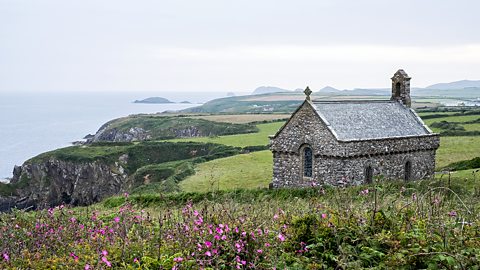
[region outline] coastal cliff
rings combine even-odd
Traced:
[[[15,168],[11,184],[18,186],[17,193],[18,199],[23,200],[21,205],[42,208],[58,205],[64,203],[75,205],[87,205],[98,202],[107,197],[120,193],[129,188],[130,183],[124,168],[125,162],[120,159],[112,165],[108,165],[101,161],[85,162],[79,162],[65,161],[52,158],[40,163],[27,162],[21,166]]]
[[[62,204],[81,205],[89,205],[100,201],[108,197],[126,192],[135,192],[135,189],[150,189],[155,188],[155,192],[169,192],[178,190],[177,183],[190,174],[194,173],[193,164],[222,157],[238,154],[242,152],[241,148],[209,143],[183,142],[178,143],[166,142],[141,142],[137,143],[108,143],[66,147],[42,154],[27,161],[21,166],[16,166],[10,184],[0,184],[0,211],[6,211],[13,207],[21,209],[37,209],[46,208]]]

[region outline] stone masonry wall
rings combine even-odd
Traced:
[[[381,176],[386,179],[404,179],[405,173],[405,165],[407,161],[411,161],[411,180],[423,179],[432,177],[435,167],[434,150],[408,153],[369,157],[341,158],[326,157],[320,156],[315,157],[313,167],[314,169],[312,178],[306,178],[302,176],[302,165],[301,156],[297,154],[287,153],[275,153],[274,158],[273,187],[306,187],[314,185],[330,185],[334,186],[357,185],[365,183],[365,168],[370,165],[373,170],[373,175],[374,179]]]

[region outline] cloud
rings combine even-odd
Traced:
[[[480,44],[473,44],[471,45],[437,46],[429,47],[397,46],[373,45],[303,46],[249,46],[218,48],[207,49],[201,48],[152,48],[150,52],[152,56],[157,59],[173,59],[191,61],[268,61],[279,62],[283,61],[294,62],[317,62],[321,61],[334,62],[360,62],[366,64],[392,62],[429,63],[435,64],[440,63],[480,63]]]

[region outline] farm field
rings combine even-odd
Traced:
[[[221,115],[207,115],[193,116],[189,116],[189,118],[196,118],[203,119],[211,121],[231,123],[237,123],[241,124],[246,123],[266,121],[271,121],[275,120],[286,119],[291,116],[288,114],[243,114],[231,115],[227,114],[225,115],[219,114]]]
[[[189,138],[168,140],[174,142],[189,142],[187,141],[196,142],[205,142],[223,144],[231,146],[241,147],[252,146],[260,146],[267,145],[269,142],[268,135],[274,135],[278,130],[285,122],[272,122],[274,123],[259,124],[256,126],[260,129],[258,133],[243,134],[223,136],[213,137],[207,137]]]

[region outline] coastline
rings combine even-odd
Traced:
[[[86,134],[94,134],[105,123],[113,119],[133,114],[148,113],[157,113],[167,111],[175,111],[191,107],[199,106],[199,104],[183,104],[178,103],[164,104],[136,104],[131,101],[146,93],[89,93],[65,94],[59,93],[55,95],[42,93],[23,93],[17,94],[5,93],[0,96],[0,110],[4,112],[0,117],[0,159],[0,182],[6,182],[13,176],[12,172],[15,165],[21,165],[25,161],[39,154],[63,147],[71,146],[73,142],[82,140]]]

